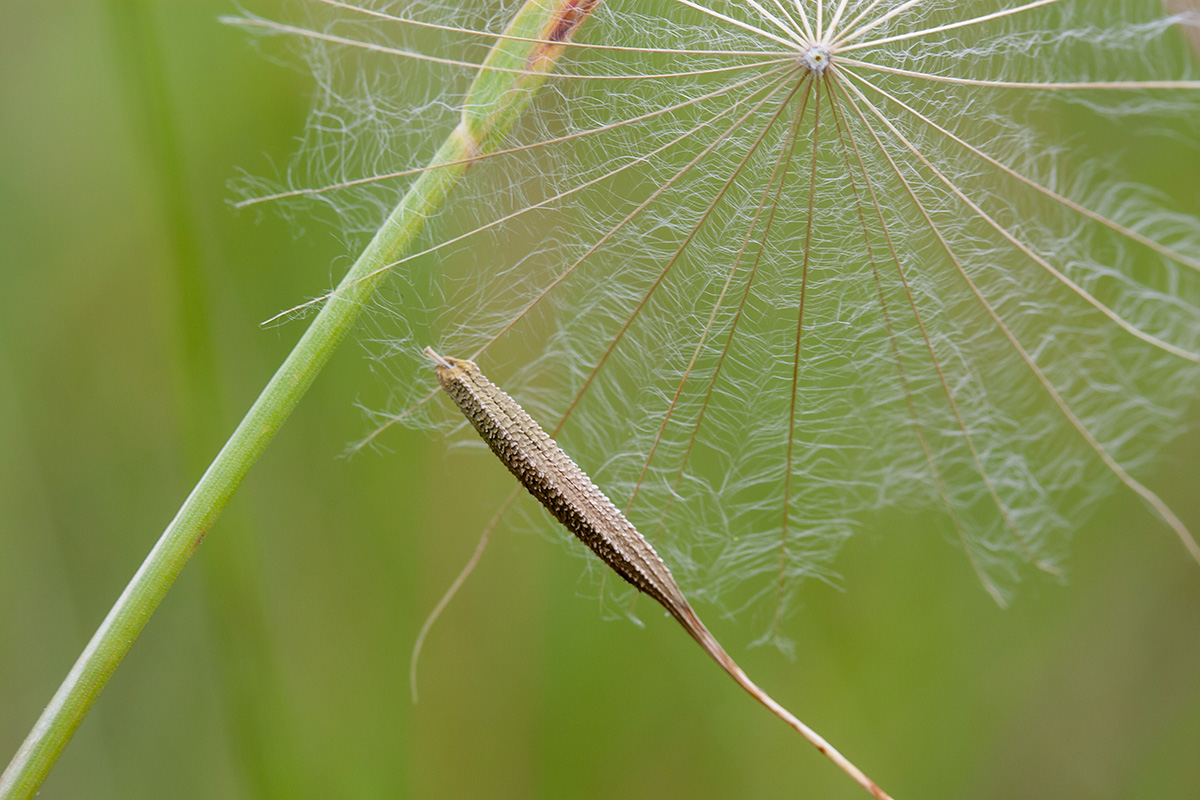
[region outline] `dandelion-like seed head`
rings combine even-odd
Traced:
[[[817,77],[822,77],[832,60],[830,48],[825,43],[819,43],[811,46],[803,52],[801,59],[802,65]]]
[[[403,310],[379,309],[386,357],[427,344],[477,361],[542,423],[654,544],[691,600],[720,603],[778,642],[799,583],[812,576],[827,579],[836,550],[856,530],[883,530],[881,512],[931,510],[991,594],[1001,601],[1030,568],[1054,571],[1070,536],[1115,486],[1144,499],[1200,561],[1200,545],[1139,474],[1177,430],[1200,388],[1200,228],[1194,206],[1172,198],[1167,186],[1138,187],[1105,144],[1126,132],[1193,147],[1200,71],[1179,15],[1164,16],[1159,0],[827,0],[822,4],[774,0],[604,0],[583,36],[568,43],[550,83],[554,99],[534,102],[518,128],[478,162],[420,244],[385,267],[404,292]],[[246,17],[247,28],[309,41],[322,92],[297,165],[256,198],[329,204],[343,228],[374,231],[402,191],[426,174],[423,140],[460,124],[464,76],[476,73],[488,47],[536,44],[542,33],[512,38],[473,4],[309,1],[330,16],[312,29]],[[427,358],[395,359],[397,398],[382,423],[458,419],[458,410],[435,407]],[[526,77],[522,68],[493,61],[482,88]],[[487,114],[495,97],[475,93],[471,114]],[[1067,148],[1057,130],[1082,125]]]
[[[546,429],[652,544],[692,604],[719,604],[768,642],[786,646],[788,612],[805,580],[830,581],[834,555],[851,534],[893,535],[908,526],[940,530],[998,602],[1034,569],[1056,573],[1069,539],[1115,487],[1143,500],[1199,562],[1200,544],[1156,492],[1148,467],[1200,394],[1200,215],[1193,199],[1200,65],[1188,45],[1189,17],[1163,14],[1161,0],[663,0],[554,1],[556,24],[515,32],[499,26],[522,0],[480,3],[306,0],[323,13],[311,27],[240,17],[247,29],[306,40],[320,93],[301,154],[284,179],[245,201],[315,202],[337,210],[339,231],[391,228],[395,206],[430,217],[420,237],[369,277],[392,276],[397,293],[375,295],[379,369],[395,372],[396,395],[370,442],[392,423],[462,425],[459,409],[439,403],[423,345],[475,361]],[[1178,180],[1141,188],[1136,158],[1120,158],[1111,141],[1159,144],[1181,154]],[[458,128],[492,133],[487,146],[469,154],[470,174],[447,200],[441,196],[467,162],[427,164],[430,142]],[[550,43],[561,54],[542,97],[529,99],[529,61],[487,55],[533,51]],[[594,7],[584,35],[561,41],[560,32]],[[514,96],[531,103],[515,126]]]

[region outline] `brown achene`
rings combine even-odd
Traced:
[[[627,518],[520,405],[484,376],[476,364],[469,360],[444,357],[426,347],[425,353],[435,364],[439,383],[506,467],[551,514],[625,580],[663,606],[702,647],[741,687],[804,737],[878,800],[892,800],[884,791],[823,738],[754,684],[698,618],[661,558]]]

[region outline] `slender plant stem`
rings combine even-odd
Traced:
[[[400,258],[470,166],[470,160],[496,149],[555,65],[567,42],[601,0],[528,0],[505,32],[515,38],[498,39],[466,96],[461,121],[432,158],[429,169],[420,174],[327,301],[198,482],[99,627],[0,778],[0,800],[32,797],[149,619],[238,486],[320,372],[386,274],[388,266]]]

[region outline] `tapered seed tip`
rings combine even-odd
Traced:
[[[430,347],[426,346],[423,351],[423,352],[435,365],[449,369],[453,368],[453,363],[439,354]]]

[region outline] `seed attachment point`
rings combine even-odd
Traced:
[[[824,72],[831,62],[831,54],[828,46],[821,44],[810,46],[802,55],[801,60],[804,66],[817,77],[822,76]]]

